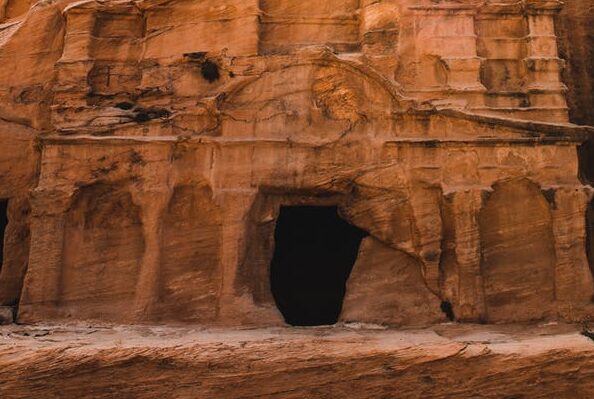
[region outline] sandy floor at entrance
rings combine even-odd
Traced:
[[[581,335],[579,326],[558,324],[519,326],[474,326],[450,324],[423,330],[388,330],[367,326],[343,326],[331,328],[218,330],[197,328],[92,326],[11,326],[0,328],[0,398],[370,398],[585,398],[594,396],[594,342]]]

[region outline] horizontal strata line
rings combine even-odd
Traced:
[[[195,137],[182,139],[177,136],[145,137],[121,136],[100,137],[96,136],[85,135],[81,136],[71,136],[65,137],[61,136],[45,137],[40,140],[45,144],[64,144],[83,145],[91,143],[104,144],[123,144],[128,143],[143,144],[164,144],[185,143],[211,145],[227,145],[276,144],[295,145],[307,147],[316,147],[325,146],[338,143],[334,141],[324,142],[310,142],[271,138],[254,139],[250,138],[215,138]],[[438,138],[394,138],[383,141],[379,144],[405,144],[425,146],[429,145],[434,146],[456,144],[475,144],[479,145],[500,144],[528,144],[543,143],[547,144],[562,143],[582,143],[582,139],[569,136],[539,136],[532,137],[509,138],[499,137],[453,138],[442,139]]]
[[[358,27],[360,23],[356,20],[330,19],[306,19],[302,20],[286,19],[279,19],[277,20],[263,20],[259,23],[262,25],[345,25],[353,27]]]
[[[513,112],[519,111],[523,112],[538,111],[542,112],[543,111],[568,111],[568,107],[500,107],[478,106],[472,106],[471,104],[470,109],[475,110],[496,111],[515,111]]]
[[[478,36],[474,34],[462,34],[458,35],[452,34],[445,34],[437,35],[439,34],[435,34],[433,35],[421,35],[417,36],[418,41],[419,40],[430,40],[441,39],[448,40],[467,39],[476,40]]]
[[[484,94],[490,97],[498,96],[503,97],[518,97],[520,96],[525,97],[531,94],[535,94],[528,91],[489,91]],[[538,90],[539,94],[542,92],[542,94],[563,94],[566,90],[558,89],[552,89],[548,90]],[[550,109],[561,108],[565,109],[568,107],[529,107],[532,109]]]

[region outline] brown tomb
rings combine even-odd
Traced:
[[[14,310],[19,322],[82,320],[123,323],[194,323],[229,326],[318,325],[340,321],[403,326],[425,326],[448,320],[495,323],[540,320],[582,321],[594,317],[594,238],[592,128],[569,122],[590,123],[582,111],[590,104],[586,92],[575,89],[581,61],[573,59],[568,73],[558,52],[571,53],[571,35],[588,36],[567,26],[577,12],[573,3],[564,12],[559,1],[434,1],[412,0],[351,1],[227,0],[58,1],[38,3],[29,9],[28,1],[0,0],[0,141],[0,220],[0,227],[5,232],[0,280],[0,305]]]

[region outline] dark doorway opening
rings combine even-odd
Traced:
[[[590,185],[594,184],[594,139],[581,145],[578,149],[579,171],[579,177],[582,182]]]
[[[273,296],[280,311],[288,324],[296,326],[314,326],[335,324],[339,318],[346,289],[346,284],[356,260],[362,239],[367,236],[366,232],[348,223],[338,216],[338,207],[288,206],[281,208],[275,231],[275,250],[271,266],[271,287]]]
[[[4,260],[4,249],[5,231],[8,224],[8,200],[0,200],[0,270],[2,269],[2,265]]]
[[[588,206],[586,213],[586,253],[588,256],[588,262],[590,265],[590,269],[592,272],[593,277],[594,275],[594,200]],[[594,301],[594,298],[591,299]]]

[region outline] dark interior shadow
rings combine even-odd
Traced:
[[[271,267],[271,289],[277,305],[288,324],[296,326],[308,326],[331,325],[336,323],[340,315],[346,288],[346,284],[356,260],[362,239],[369,234],[364,231],[351,225],[339,217],[337,207],[288,206],[281,208],[275,231],[275,249]]]

